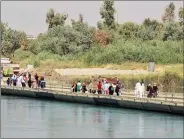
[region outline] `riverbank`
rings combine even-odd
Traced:
[[[1,94],[4,95],[22,96],[27,97],[42,99],[46,99],[58,101],[63,101],[75,103],[81,103],[97,105],[110,106],[121,108],[126,108],[143,110],[154,111],[164,112],[173,114],[177,114],[184,115],[183,103],[177,103],[177,100],[172,100],[172,101],[168,99],[167,100],[163,99],[157,100],[159,99],[145,98],[120,97],[114,96],[94,95],[93,94],[73,93],[62,92],[56,91],[48,92],[48,90],[42,90],[28,89],[16,88],[8,88],[5,87],[1,88]]]
[[[153,72],[148,72],[147,67],[147,63],[129,62],[124,62],[118,65],[116,64],[106,64],[99,66],[92,66],[86,65],[83,61],[79,60],[61,60],[47,59],[45,60],[40,60],[39,63],[40,63],[38,67],[36,67],[32,70],[32,74],[39,73],[41,73],[45,75],[47,82],[47,84],[54,86],[60,85],[71,86],[71,83],[72,85],[74,81],[80,80],[81,82],[85,82],[89,84],[91,80],[91,76],[95,76],[98,77],[99,75],[103,76],[107,78],[113,78],[118,77],[127,89],[134,89],[135,85],[137,81],[143,79],[145,82],[145,84],[152,83],[150,84],[157,83],[161,91],[174,92],[180,93],[183,92],[182,86],[183,84],[183,65],[181,64],[155,64],[155,71]],[[14,60],[14,62],[19,63],[20,63],[21,67],[25,69],[26,64],[31,64],[25,59],[20,61]]]

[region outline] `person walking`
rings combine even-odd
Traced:
[[[82,91],[84,94],[87,90],[85,82],[82,84]]]
[[[10,78],[8,78],[7,81],[7,86],[10,86]]]
[[[96,81],[95,77],[93,75],[91,78],[91,88],[90,93],[96,94],[95,93],[97,92]]]
[[[75,81],[72,86],[72,90],[73,92],[77,92],[77,83]]]
[[[28,73],[28,85],[30,89],[32,85],[31,75],[32,74]]]
[[[15,74],[12,76],[13,86],[15,86],[17,85],[17,76]]]
[[[158,88],[155,82],[153,85],[153,96],[154,98],[157,97],[158,93]]]
[[[104,79],[102,79],[102,94],[105,94],[105,88],[106,80]]]
[[[116,84],[118,84],[119,88],[119,94],[121,97],[123,89],[124,88],[123,85],[120,80],[116,77]]]
[[[28,72],[28,78],[31,78],[31,74],[32,73]]]
[[[40,75],[38,78],[38,87],[41,87],[41,80],[42,76]]]
[[[112,82],[109,87],[109,94],[112,95],[114,94],[114,88],[112,84]]]
[[[38,79],[39,78],[37,74],[37,72],[34,77],[35,77],[36,82],[36,86],[37,88],[39,84]]]
[[[81,90],[81,83],[82,82],[78,81],[77,86],[77,92],[80,92]]]
[[[102,94],[102,84],[100,80],[99,83],[97,85],[98,90],[98,94]]]
[[[10,77],[10,85],[9,83],[10,87],[13,83],[12,77]]]
[[[23,88],[26,87],[26,80],[27,82],[26,77],[24,74],[21,79],[22,86]]]
[[[45,79],[42,75],[41,80],[41,81],[40,85],[42,89],[46,87],[46,84]]]
[[[108,95],[109,93],[109,88],[110,84],[106,81],[105,85],[104,86],[105,94]]]
[[[0,77],[1,81],[1,85],[4,85],[3,78],[3,72],[1,72]]]
[[[153,89],[150,83],[147,87],[147,91],[148,93],[147,97],[151,98],[152,96],[153,98]]]
[[[135,96],[138,97],[140,96],[140,89],[141,85],[139,81],[138,80],[135,86]]]
[[[16,84],[18,87],[22,87],[22,82],[21,84],[22,76],[23,75],[20,75],[17,77]]]
[[[141,81],[140,92],[140,97],[139,95],[140,98],[144,97],[145,88],[143,80]]]
[[[118,84],[116,84],[115,93],[116,91],[117,96],[119,96],[119,91],[120,89]]]

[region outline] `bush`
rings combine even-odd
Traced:
[[[27,62],[27,64],[31,64],[35,66],[33,67],[39,67],[40,65],[40,59],[39,61],[38,57],[30,57]]]
[[[18,49],[14,52],[14,58],[15,60],[20,61],[28,58],[34,55],[33,53],[29,51],[25,51],[20,48]]]
[[[99,30],[95,32],[94,35],[94,41],[104,46],[106,46],[109,42],[109,37],[107,33],[108,32],[106,32],[102,30]]]
[[[169,72],[165,72],[163,76],[162,75],[162,80],[161,81],[164,86],[172,87],[177,86],[179,86],[182,80],[182,78],[180,78],[180,76],[176,73]]]
[[[85,53],[85,56],[84,61],[90,65],[95,65],[110,64],[119,64],[126,61],[139,62],[146,63],[150,61],[150,59],[153,59],[155,63],[165,64],[168,63],[182,63],[183,61],[182,45],[182,41],[164,41],[166,42],[155,40],[150,41],[146,41],[144,42],[139,40],[131,41],[117,40],[119,41],[115,42],[107,47],[106,48],[98,46],[93,46],[93,47],[89,52]]]
[[[61,56],[60,56],[56,54],[50,53],[52,52],[43,51],[39,53],[38,54],[37,56],[39,60],[53,59],[57,60],[61,60]]]

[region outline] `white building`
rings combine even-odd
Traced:
[[[8,64],[12,63],[11,62],[9,58],[1,58],[1,65]]]
[[[29,40],[33,40],[38,38],[36,37],[35,37],[32,35],[27,35],[27,39]]]

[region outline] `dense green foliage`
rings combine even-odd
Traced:
[[[43,35],[38,39],[34,41],[33,40],[30,44],[29,50],[35,54],[37,54],[43,51],[47,51],[52,53],[54,54],[58,54],[61,56],[72,53],[77,53],[80,51],[85,51],[89,49],[92,45],[92,39],[93,29],[89,28],[87,24],[83,23],[80,23],[83,25],[81,25],[76,22],[72,27],[68,26],[59,26],[49,29],[47,33]]]
[[[72,19],[71,21],[72,25],[65,25],[65,20],[67,19],[68,15],[64,13],[57,13],[51,8],[46,15],[46,22],[48,25],[48,31],[39,35],[37,39],[30,42],[26,40],[26,34],[22,32],[13,30],[5,24],[1,23],[2,41],[2,48],[1,50],[3,55],[10,57],[14,54],[14,59],[20,60],[28,58],[30,62],[34,63],[39,67],[39,60],[51,59],[66,60],[77,59],[91,65],[97,65],[113,63],[117,63],[118,64],[127,61],[144,62],[148,62],[149,60],[153,60],[157,63],[183,63],[183,41],[184,37],[183,26],[183,8],[180,8],[178,15],[179,17],[179,22],[175,21],[175,7],[173,3],[170,3],[166,9],[162,18],[163,22],[146,18],[141,25],[131,22],[126,22],[122,24],[116,24],[114,14],[115,14],[114,1],[109,0],[104,2],[101,8],[100,13],[103,21],[97,22],[97,28],[88,26],[88,23],[84,22],[84,18],[82,14],[79,15],[79,19],[76,21]]]
[[[13,30],[7,26],[7,24],[2,23],[1,26],[1,42],[2,40],[1,47],[2,45],[1,50],[2,54],[5,56],[11,57],[16,49],[19,49],[22,45],[24,40],[26,40],[26,34],[24,32],[20,32],[15,30]]]
[[[137,40],[133,41],[134,40],[128,41],[122,40],[118,40],[118,41],[112,44],[107,48],[105,49],[99,46],[97,47],[93,47],[92,50],[87,53],[86,52],[85,61],[86,62],[92,65],[99,65],[103,64],[114,63],[119,64],[126,61],[145,62],[147,62],[153,59],[156,63],[182,63],[183,59],[182,53],[183,51],[183,41],[168,41],[164,42],[160,40],[147,41],[147,42],[141,40]]]
[[[100,11],[101,18],[105,20],[103,21],[104,25],[108,27],[110,29],[115,29],[116,25],[115,27],[115,20],[114,13],[115,15],[114,1],[110,0],[105,0],[104,3],[101,8]]]

